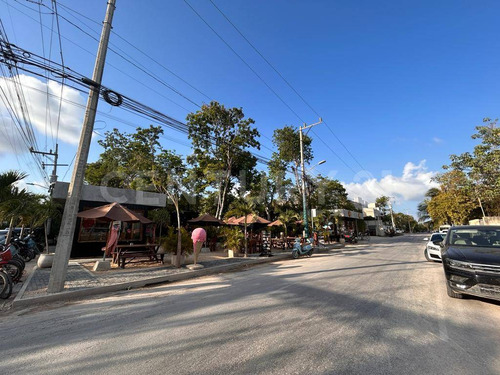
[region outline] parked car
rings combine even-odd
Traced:
[[[500,301],[500,226],[459,226],[450,228],[444,241],[434,243],[441,246],[441,254],[446,280],[447,292],[450,297],[457,298],[462,298],[464,294],[473,295]]]
[[[446,234],[451,227],[450,225],[441,225],[439,228],[439,233],[444,233]]]
[[[424,251],[424,255],[427,261],[441,261],[441,247],[435,243],[443,242],[446,236],[446,233],[433,233],[430,238],[426,237],[424,239],[427,243]]]

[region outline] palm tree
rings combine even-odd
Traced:
[[[288,225],[292,224],[293,222],[297,220],[298,216],[294,211],[290,210],[286,210],[279,215],[279,220],[283,223],[285,235],[285,238],[288,237]]]
[[[11,170],[6,172],[0,173],[0,219],[6,220],[10,221],[8,234],[5,243],[8,244],[11,238],[14,225],[14,218],[18,216],[22,209],[25,205],[30,194],[24,189],[19,189],[15,184],[25,178],[27,175],[23,172]]]
[[[247,217],[254,212],[255,204],[246,199],[240,198],[232,203],[230,209],[226,215],[233,216],[244,216],[244,257],[248,257],[248,248],[247,227],[248,223],[247,222]]]

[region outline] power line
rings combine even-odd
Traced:
[[[198,109],[200,106],[196,102],[157,76],[148,71],[143,65],[132,58],[127,58],[127,53],[118,48],[117,49],[123,53],[121,53],[109,46],[109,50],[155,80],[175,93],[179,95],[196,106]],[[95,41],[98,41],[98,39],[62,15],[58,16]],[[2,0],[8,7],[16,10],[36,22],[39,22],[29,15],[13,6],[8,4],[6,0]],[[80,45],[69,39],[62,36],[62,38],[70,42],[88,53],[92,56],[95,56],[95,54],[87,50]],[[138,80],[132,77],[115,66],[111,63],[107,63],[107,66],[111,66],[118,71],[136,81]],[[171,99],[160,94],[172,103],[189,112],[189,110]],[[32,11],[36,11],[35,10],[23,4],[19,3],[19,4]],[[152,89],[143,83],[140,83],[149,89],[157,93],[157,91]],[[48,9],[50,9],[45,4],[40,4]],[[54,13],[46,13],[50,15]],[[113,45],[115,44],[109,43]]]
[[[177,74],[160,62],[155,59],[149,54],[145,52],[113,30],[112,29],[112,34],[114,35],[126,43],[134,49],[139,52],[143,55],[148,58],[148,60],[152,61],[169,73],[171,74],[202,95],[209,100],[214,100],[210,96],[203,92],[199,89]],[[62,4],[59,5],[70,11],[99,25],[101,25],[96,21],[69,7]],[[113,46],[117,46],[114,43],[109,43]]]
[[[231,25],[238,33],[267,64],[285,83],[302,101],[308,107],[314,112],[316,116],[323,118],[312,106],[279,71],[275,67],[254,45],[239,29],[228,17],[215,3],[213,0],[209,0],[210,2],[217,10]],[[358,165],[363,169],[365,169],[345,145],[333,131],[327,123],[323,121],[325,125],[332,134]],[[339,158],[339,157],[335,152],[334,154]],[[351,170],[353,169],[349,167]],[[345,163],[345,162],[341,159]]]
[[[190,3],[186,0],[184,1],[188,6],[212,31],[250,70],[254,73],[257,77],[289,110],[303,123],[306,123],[291,106],[286,103],[282,97],[255,71],[241,55],[237,53],[225,39],[202,17],[200,13],[196,11]],[[268,60],[263,57],[263,56],[248,40],[236,27],[222,12],[218,7],[216,7],[233,26],[238,32],[257,52],[269,64]],[[348,165],[346,161],[336,153],[332,150],[330,146],[327,146],[334,155],[346,165]],[[349,169],[353,171],[352,167],[348,167]],[[273,66],[272,68],[277,71]]]
[[[301,119],[301,118],[281,97],[254,69],[243,59],[241,55],[237,53],[225,39],[201,16],[201,14],[196,11],[187,0],[183,0],[189,7],[212,31],[238,58],[242,61],[269,90],[289,109],[300,121],[304,123],[305,121]]]

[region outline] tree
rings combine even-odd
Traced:
[[[377,198],[376,197],[375,205],[382,213],[382,215],[387,215],[387,211],[390,205],[390,197],[386,196],[381,196]]]
[[[208,105],[202,105],[201,110],[187,115],[188,135],[193,145],[193,153],[187,160],[195,166],[196,173],[204,182],[202,189],[212,187],[217,193],[217,203],[215,216],[220,219],[226,206],[227,196],[234,186],[235,179],[239,177],[240,189],[243,193],[253,176],[257,160],[247,149],[252,147],[259,149],[261,145],[258,141],[259,133],[252,125],[256,122],[250,118],[245,119],[241,108],[226,108],[214,100]]]
[[[474,199],[469,193],[469,182],[465,173],[458,170],[452,170],[437,176],[433,179],[440,184],[439,194],[433,196],[426,206],[433,221],[438,225],[445,224],[466,224],[468,220],[472,218],[471,213],[477,206]]]
[[[228,216],[244,216],[244,257],[248,257],[248,248],[247,227],[248,223],[247,222],[247,217],[254,212],[255,207],[253,203],[247,199],[241,198],[232,203],[229,211],[228,212]]]
[[[437,196],[440,192],[441,191],[437,188],[431,188],[426,192],[424,201],[420,202],[417,207],[418,213],[418,217],[420,221],[425,221],[430,219],[431,217],[428,211],[428,205],[430,201],[432,198]]]
[[[9,231],[7,235],[5,243],[8,244],[11,238],[14,225],[14,220],[18,217],[29,200],[31,194],[24,189],[20,189],[15,185],[28,175],[19,171],[11,171],[0,173],[0,219],[3,220],[9,221]]]
[[[340,208],[344,208],[348,203],[348,195],[343,185],[337,180],[319,175],[319,176],[311,180],[311,185],[313,186],[309,194],[310,200],[310,207],[316,208],[320,210],[330,210]]]
[[[500,129],[497,124],[498,119],[492,120],[486,117],[483,121],[483,126],[476,126],[477,133],[473,134],[471,138],[481,140],[481,143],[475,146],[472,153],[466,152],[459,155],[450,155],[451,163],[449,166],[444,166],[444,168],[463,172],[467,177],[469,181],[467,188],[470,195],[484,208],[485,214],[495,216],[500,214]]]
[[[393,213],[396,228],[404,230],[407,230],[411,232],[413,229],[417,224],[417,223],[413,216],[406,214],[397,212],[399,213]]]
[[[279,215],[279,219],[283,224],[284,228],[284,232],[285,238],[288,237],[288,226],[292,224],[296,221],[299,216],[295,211],[290,210],[286,210]]]
[[[165,193],[175,207],[177,219],[177,240],[176,267],[180,267],[180,263],[182,248],[182,243],[181,222],[179,205],[182,194],[185,193],[185,181],[187,178],[187,169],[182,159],[182,157],[169,150],[164,150],[154,159],[156,159],[153,165],[153,172],[151,176],[152,182],[158,192]]]
[[[155,162],[156,157],[162,150],[159,139],[163,132],[162,128],[158,126],[156,127],[151,125],[147,128],[138,127],[135,133],[121,133],[117,128],[105,133],[105,139],[97,141],[104,150],[100,155],[98,161],[88,164],[85,173],[85,178],[87,182],[94,185],[121,188],[127,188],[141,190],[147,190],[151,183],[149,175]]]
[[[301,163],[300,140],[299,130],[291,126],[284,126],[283,128],[275,130],[273,136],[273,144],[277,147],[278,151],[272,155],[272,161],[278,166],[282,167],[284,172],[287,169],[291,169],[295,179],[295,185],[300,195],[302,194],[302,180],[300,170]],[[304,163],[307,164],[313,159],[313,153],[311,144],[312,140],[310,137],[304,134],[303,137],[303,145]]]

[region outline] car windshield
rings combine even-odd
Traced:
[[[493,247],[497,247],[500,248],[500,229],[486,229],[458,228],[456,229],[452,229],[450,234],[449,243],[453,245],[464,246]]]
[[[445,235],[441,234],[433,234],[431,237],[431,242],[440,241],[442,241],[444,239]]]

